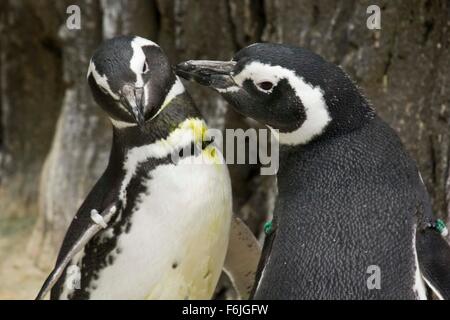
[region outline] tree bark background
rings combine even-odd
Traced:
[[[307,47],[344,68],[364,91],[380,115],[396,130],[417,163],[433,200],[436,213],[448,221],[449,209],[448,183],[450,82],[450,2],[445,0],[382,1],[266,0],[97,0],[57,1],[7,0],[0,3],[0,227],[8,220],[26,217],[33,221],[28,251],[39,265],[47,266],[52,262],[42,252],[47,250],[54,257],[68,224],[78,207],[105,167],[110,146],[111,129],[106,117],[94,103],[87,86],[85,76],[91,54],[102,40],[121,34],[136,34],[158,42],[174,63],[188,59],[230,59],[237,50],[251,43],[264,41],[288,43]],[[233,184],[235,212],[247,221],[255,233],[259,233],[263,222],[272,209],[276,190],[274,177],[258,177],[258,166],[230,166]],[[246,128],[258,125],[235,114],[218,95],[196,85],[185,84],[212,128]],[[81,10],[81,30],[68,30],[65,25],[67,6],[77,4]],[[366,27],[367,7],[374,3],[381,7],[381,30],[370,30]]]

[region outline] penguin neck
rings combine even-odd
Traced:
[[[175,128],[182,122],[188,118],[199,118],[200,114],[194,105],[190,96],[186,91],[171,100],[159,113],[154,119],[146,121],[144,125],[140,127],[136,125],[125,127],[117,127],[113,125],[113,137],[112,156],[118,159],[125,159],[127,151],[133,148],[152,144],[159,140],[165,139],[170,135],[171,131]]]
[[[305,120],[298,129],[290,132],[282,132],[280,131],[274,134],[279,138],[280,145],[286,145],[294,148],[309,145],[315,142],[330,139],[334,137],[349,133],[362,127],[372,120],[376,115],[373,109],[366,99],[355,88],[352,93],[347,92],[346,96],[340,99],[329,94],[324,95],[324,103],[321,108],[313,107],[309,107],[308,110],[312,110]]]
[[[289,132],[280,132],[279,139],[281,144],[293,145],[306,145],[317,140],[326,139],[348,133],[361,127],[374,118],[375,114],[374,110],[361,91],[346,73],[339,67],[331,63],[321,61],[314,64],[310,64],[315,67],[305,67],[301,73],[302,77],[291,77],[291,84],[292,88],[297,88],[296,93],[301,105],[301,108],[304,112],[304,119],[296,130]]]
[[[348,88],[345,96],[338,96],[333,98],[331,94],[326,94],[325,96],[328,106],[331,119],[330,123],[325,129],[322,135],[318,136],[317,140],[330,138],[344,134],[346,134],[358,129],[365,125],[375,118],[375,111],[365,97],[361,94],[357,88],[352,85],[351,88]]]
[[[324,146],[334,144],[335,140],[363,129],[379,119],[369,104],[365,103],[359,111],[353,113],[353,117],[343,117],[336,123],[331,122],[330,127],[326,128],[322,134],[314,138],[309,142],[305,144],[289,145],[280,143],[279,156],[279,168],[277,176],[278,183],[278,187],[283,189],[283,193],[289,193],[291,185],[296,183],[298,179],[297,174],[297,168],[305,159],[313,154],[316,156],[320,155],[325,159],[333,161],[333,158],[340,156],[330,152],[325,151]],[[350,107],[347,112],[352,113]],[[360,108],[361,104],[354,107]],[[346,124],[345,126],[341,124]]]

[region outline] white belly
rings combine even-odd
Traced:
[[[189,164],[185,160],[177,165],[170,164],[158,167],[150,173],[151,179],[146,182],[147,193],[139,198],[136,211],[132,214],[130,231],[120,235],[117,246],[122,252],[114,256],[114,263],[101,270],[98,279],[92,283],[89,290],[91,299],[205,299],[211,298],[221,272],[227,248],[232,210],[231,188],[226,165],[217,163]]]

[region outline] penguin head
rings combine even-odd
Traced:
[[[90,62],[87,76],[89,85],[96,101],[109,115],[114,125],[120,127],[137,126],[143,126],[146,121],[155,117],[164,104],[170,90],[177,80],[167,57],[158,45],[151,41],[140,37],[132,36],[122,36],[105,41],[95,52]]]
[[[353,129],[361,124],[366,118],[370,118],[372,113],[371,108],[359,91],[342,69],[308,50],[292,46],[278,44],[258,43],[245,48],[238,52],[231,61],[192,60],[180,63],[177,67],[178,75],[214,89],[223,95],[235,110],[245,116],[253,118],[273,129],[278,129],[278,135],[281,143],[290,145],[305,144],[327,131],[334,133]]]

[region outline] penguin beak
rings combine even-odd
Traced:
[[[139,127],[143,126],[145,122],[143,106],[143,92],[144,92],[143,88],[136,88],[129,85],[125,85],[122,89],[121,93],[121,97],[120,99],[122,103],[133,116],[135,120]]]
[[[223,61],[201,60],[190,60],[178,64],[175,69],[177,74],[187,80],[192,80],[202,85],[212,87],[216,89],[225,89],[231,86],[235,86],[236,85],[231,75],[236,65],[236,61]]]

